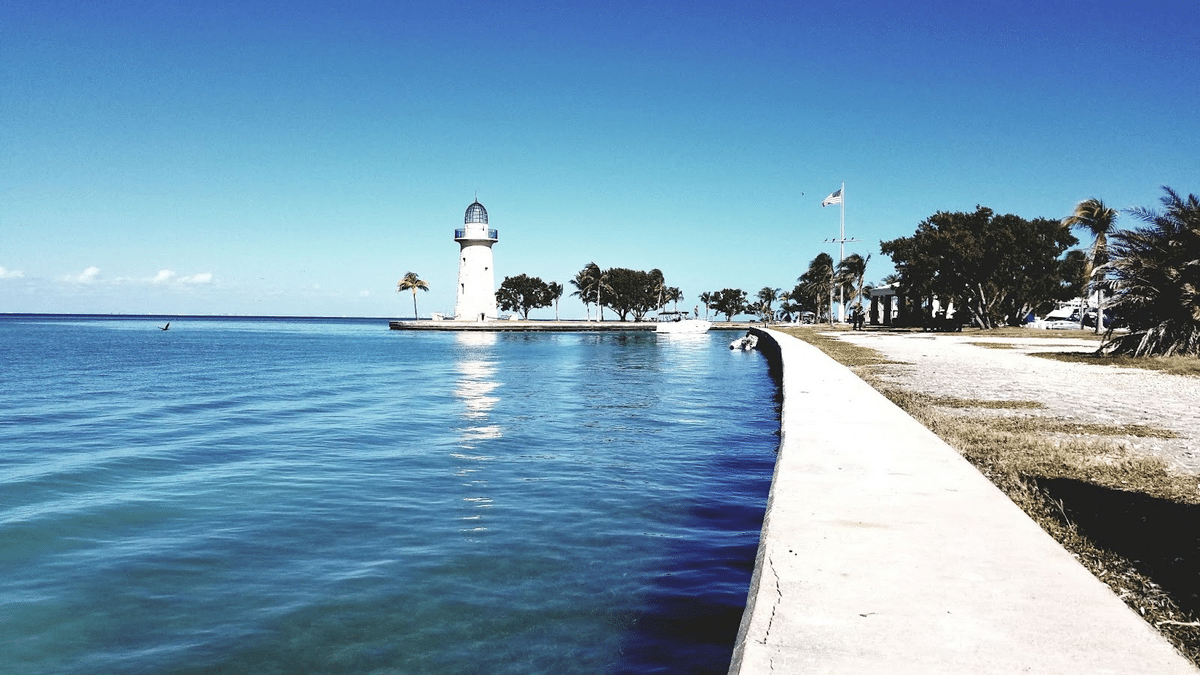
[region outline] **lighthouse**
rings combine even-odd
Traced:
[[[460,246],[457,295],[454,318],[461,321],[483,321],[497,319],[492,247],[498,239],[498,230],[488,228],[488,214],[483,205],[476,200],[466,209],[463,228],[455,230],[455,240]]]

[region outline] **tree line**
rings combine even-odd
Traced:
[[[981,328],[1021,324],[1032,314],[1043,314],[1059,302],[1085,296],[1097,296],[1096,331],[1106,330],[1105,352],[1138,356],[1161,355],[1200,355],[1200,201],[1193,193],[1185,197],[1164,185],[1161,210],[1138,207],[1126,211],[1143,225],[1129,229],[1117,229],[1119,212],[1093,197],[1078,203],[1071,214],[1059,220],[1040,218],[1027,220],[1011,214],[999,215],[980,205],[972,214],[939,212],[919,224],[914,235],[880,243],[882,252],[891,257],[896,268],[899,293],[927,311],[933,298],[961,309],[967,322]],[[1080,243],[1072,231],[1081,231],[1092,240],[1087,250],[1072,248]],[[1111,322],[1105,325],[1109,311],[1119,324]]]
[[[919,223],[913,235],[880,242],[880,251],[891,258],[896,271],[882,282],[895,285],[910,314],[928,320],[935,300],[942,307],[954,306],[958,321],[984,329],[1023,323],[1030,315],[1046,313],[1058,303],[1085,295],[1102,299],[1096,315],[1096,332],[1107,328],[1105,350],[1131,355],[1174,354],[1200,355],[1200,202],[1194,194],[1185,198],[1165,186],[1161,210],[1135,208],[1127,211],[1144,225],[1123,231],[1115,227],[1120,213],[1094,198],[1083,200],[1065,219],[1025,218],[979,206],[972,212],[938,212]],[[834,303],[859,307],[872,288],[864,279],[871,256],[852,254],[837,262],[826,252],[815,256],[790,291],[765,286],[751,299],[743,289],[729,288],[699,294],[706,316],[751,314],[764,321],[792,321],[805,313],[832,318]],[[601,321],[607,308],[621,321],[641,321],[651,312],[684,300],[681,289],[667,285],[661,270],[643,271],[617,267],[603,269],[592,261],[568,281],[590,316],[594,305]],[[496,293],[498,307],[527,317],[532,309],[556,306],[565,289],[559,284],[523,274],[506,278]],[[416,291],[429,287],[410,271],[398,285],[398,290],[412,290],[416,316]],[[1119,318],[1125,331],[1116,334],[1104,318],[1110,312]],[[1092,239],[1087,251],[1075,247],[1081,243],[1072,231],[1082,231]]]
[[[790,293],[764,286],[752,303],[743,289],[731,288],[702,293],[697,297],[705,309],[705,317],[724,315],[728,322],[738,315],[749,314],[766,321],[779,319],[789,321],[804,311],[822,309],[822,299],[833,289],[843,290],[846,298],[861,296],[865,290],[863,280],[867,260],[854,253],[837,266],[827,254],[820,254]],[[674,313],[685,298],[680,288],[668,285],[661,270],[644,271],[618,267],[603,269],[593,262],[588,264],[568,282],[576,289],[570,295],[581,299],[590,321],[594,305],[598,320],[604,320],[604,310],[610,310],[619,321],[643,321],[651,311],[663,311],[670,304]],[[553,306],[558,320],[558,305],[565,288],[556,282],[546,282],[538,277],[520,274],[504,278],[495,295],[499,310],[515,312],[526,320],[531,310]],[[413,297],[414,319],[417,315],[416,290],[428,291],[430,286],[415,273],[407,272],[397,285],[397,291],[411,290]],[[698,305],[692,312],[698,316]],[[833,270],[832,277],[825,270]]]

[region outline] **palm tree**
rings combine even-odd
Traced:
[[[579,297],[585,305],[588,320],[590,320],[590,301],[588,293],[590,281],[587,277],[586,269],[577,273],[575,277],[569,280],[569,283],[577,289],[570,294],[574,297]]]
[[[1137,356],[1160,355],[1185,355],[1200,356],[1200,210],[1200,200],[1193,194],[1184,199],[1171,189],[1164,186],[1164,213],[1142,208],[1131,210],[1131,215],[1146,223],[1145,227],[1115,232],[1108,248],[1110,259],[1106,266],[1106,285],[1116,291],[1112,305],[1128,326],[1130,332],[1114,337],[1111,327],[1108,332],[1110,339],[1103,347],[1115,353]]]
[[[571,295],[580,298],[585,305],[588,319],[590,321],[590,305],[593,300],[599,303],[598,286],[602,274],[598,265],[592,262],[579,272],[568,282],[577,289]]]
[[[859,254],[853,253],[842,260],[837,267],[838,284],[844,293],[844,297],[855,302],[861,302],[866,266],[872,256],[868,255],[865,259]]]
[[[778,299],[780,303],[779,317],[781,321],[791,322],[792,316],[792,312],[791,293],[786,291],[779,293]]]
[[[774,318],[774,311],[772,308],[772,303],[779,298],[780,288],[763,287],[756,296],[760,301],[758,308],[760,315],[765,322]]]
[[[827,253],[821,252],[810,263],[808,270],[798,278],[800,288],[813,307],[820,309],[829,308],[829,323],[833,323],[832,306],[832,301],[834,286],[834,263],[832,257]]]
[[[702,304],[704,304],[706,310],[705,315],[705,320],[709,319],[710,304],[714,298],[714,294],[709,292],[703,292],[698,297]]]
[[[414,319],[417,319],[418,314],[417,310],[416,291],[419,289],[424,291],[428,291],[429,287],[428,283],[420,279],[416,273],[410,271],[406,273],[402,279],[397,283],[397,292],[401,292],[411,289],[413,295],[414,311]]]
[[[550,298],[554,302],[556,316],[555,320],[559,321],[559,308],[558,304],[564,290],[563,286],[556,282],[550,282],[547,286]]]
[[[663,301],[664,307],[667,302],[673,303],[673,307],[674,311],[678,312],[678,302],[683,300],[684,296],[680,288],[676,287],[666,287],[663,292]]]
[[[610,303],[611,301],[611,292],[609,271],[600,269],[595,263],[589,263],[589,267],[595,278],[594,290],[595,296],[595,301],[598,307],[599,320],[603,322],[604,316],[603,311],[604,307],[603,300],[602,291],[607,290],[610,292]]]
[[[1101,284],[1105,275],[1104,265],[1107,260],[1107,239],[1114,232],[1118,211],[1106,206],[1100,199],[1090,198],[1077,204],[1072,215],[1061,220],[1064,226],[1087,230],[1093,237],[1093,244],[1089,253],[1085,270],[1085,276],[1089,281],[1088,296],[1092,295]],[[1097,295],[1097,305],[1096,334],[1100,332],[1103,322],[1103,294],[1102,289]],[[1081,329],[1084,312],[1080,312]]]

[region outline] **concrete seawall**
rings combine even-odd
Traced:
[[[751,329],[760,336],[759,348],[782,367],[783,401],[780,447],[754,575],[729,673],[818,673],[1198,673],[1162,636],[1125,605],[954,450],[848,370],[805,342],[772,330]]]

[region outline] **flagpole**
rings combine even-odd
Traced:
[[[839,268],[844,262],[844,244],[846,240],[844,227],[845,219],[844,217],[846,196],[845,193],[845,184],[843,180],[840,191],[841,197],[840,203],[841,209],[841,218],[839,243],[840,247],[839,252]],[[843,288],[840,284],[838,288],[839,304],[839,323],[844,323],[845,313],[843,292]]]
[[[839,236],[836,240],[839,244],[839,261],[831,271],[830,306],[829,320],[832,326],[834,320],[832,306],[834,299],[834,291],[833,287],[836,283],[835,271],[844,263],[845,256],[844,251],[844,244],[848,242],[857,242],[859,239],[847,239],[845,235],[845,182],[843,181],[839,190],[831,194],[822,201],[822,207],[836,203],[841,206],[840,215],[840,229]],[[844,321],[845,317],[844,296],[844,289],[838,284],[839,321]],[[834,240],[825,238],[826,244]]]

